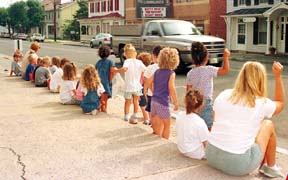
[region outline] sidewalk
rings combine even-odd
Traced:
[[[206,161],[192,160],[181,155],[177,149],[175,142],[175,129],[172,129],[172,136],[170,142],[151,134],[151,128],[140,123],[132,125],[122,120],[123,99],[117,96],[109,101],[108,114],[101,113],[95,116],[84,115],[79,106],[65,106],[60,104],[58,94],[49,93],[46,88],[37,88],[29,82],[24,81],[18,77],[8,77],[8,72],[3,69],[10,69],[11,57],[0,55],[0,75],[1,83],[0,90],[1,98],[0,105],[1,109],[0,118],[0,179],[11,180],[21,179],[38,180],[64,180],[69,179],[90,180],[128,180],[132,179],[147,180],[179,180],[196,179],[203,180],[214,179],[229,180],[233,179],[250,180],[267,179],[256,171],[249,175],[241,177],[235,177],[229,176],[209,167]],[[282,172],[288,173],[288,155],[277,153],[277,164],[283,168]]]

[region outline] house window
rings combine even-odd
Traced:
[[[109,0],[108,3],[108,9],[109,11],[113,11],[113,0]]]
[[[53,34],[54,32],[54,26],[48,26],[48,34]]]
[[[245,40],[246,26],[244,22],[243,23],[243,19],[239,19],[238,22],[238,38],[237,40],[238,44],[245,44]]]
[[[260,3],[268,3],[268,0],[259,0]]]
[[[115,0],[115,11],[118,11],[119,9],[119,0]]]
[[[97,10],[95,11],[99,13],[100,11],[100,2],[98,2],[96,6],[97,8],[96,7]]]
[[[95,12],[94,8],[94,6],[95,8],[94,3],[90,3],[90,13],[94,13]]]
[[[245,5],[245,0],[239,0],[238,3],[240,5]]]
[[[260,19],[259,20],[259,27],[258,25],[259,29],[259,33],[258,31],[259,36],[258,36],[259,38],[259,42],[257,43],[262,44],[266,44],[267,42],[267,23],[266,19],[262,18]]]

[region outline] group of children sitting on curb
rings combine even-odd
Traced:
[[[26,54],[22,63],[22,71],[19,62],[22,57],[21,52],[17,50],[14,54],[14,61],[12,62],[10,75],[22,76],[25,80],[34,82],[36,87],[47,87],[51,92],[58,93],[62,104],[69,105],[75,104],[80,106],[85,114],[90,114],[95,115],[99,112],[107,112],[107,100],[112,97],[112,79],[116,73],[125,73],[124,84],[124,96],[125,100],[124,111],[124,120],[132,124],[138,124],[138,118],[137,116],[139,105],[143,115],[144,124],[151,125],[154,134],[164,138],[169,139],[170,133],[170,111],[169,106],[171,102],[174,106],[174,111],[178,111],[179,105],[176,93],[175,84],[176,75],[174,71],[179,66],[179,55],[177,50],[173,48],[158,46],[154,47],[152,54],[146,52],[142,52],[137,55],[135,47],[131,44],[126,44],[124,48],[124,55],[126,58],[122,68],[116,68],[114,61],[109,59],[110,52],[110,48],[104,45],[100,46],[98,52],[100,59],[96,62],[95,66],[90,64],[84,66],[79,81],[77,75],[77,69],[74,63],[65,58],[53,57],[51,65],[49,57],[38,58],[35,50],[30,51]],[[205,154],[206,142],[213,126],[214,116],[212,99],[213,93],[213,78],[222,75],[229,73],[229,59],[230,53],[228,49],[224,50],[222,67],[216,67],[208,65],[209,57],[208,51],[202,43],[193,41],[191,49],[191,55],[195,66],[187,73],[186,86],[187,91],[184,99],[185,112],[177,114],[176,121],[177,145],[181,153],[188,157],[198,159],[205,159]],[[131,103],[133,104],[133,115],[129,115]],[[29,63],[25,65],[25,58]]]

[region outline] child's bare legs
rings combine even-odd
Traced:
[[[134,115],[136,115],[138,111],[139,103],[138,105],[139,101],[139,96],[137,96],[133,95],[133,101],[134,111]]]
[[[166,139],[169,139],[170,133],[170,119],[160,119],[163,129],[162,133],[162,137]]]
[[[274,126],[271,120],[264,120],[261,125],[260,129],[256,138],[256,143],[260,145],[262,152],[262,163],[267,162],[267,165],[271,167],[275,165],[276,151],[276,135]]]
[[[142,112],[144,120],[144,121],[148,120],[148,114],[145,109],[145,106],[140,106],[140,108]]]
[[[153,115],[151,118],[151,122],[153,122],[152,127],[154,135],[155,134],[161,136],[163,129],[163,127],[161,127],[161,122],[160,122],[161,120],[158,115]]]
[[[124,120],[128,121],[129,119],[129,118],[128,115],[129,117],[129,112],[131,103],[131,99],[125,99],[124,114],[125,115]]]
[[[104,93],[102,94],[101,95],[101,100],[100,105],[101,103],[100,107],[102,112],[107,112],[107,107],[108,95]]]

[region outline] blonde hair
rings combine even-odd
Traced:
[[[161,50],[159,55],[158,58],[159,63],[158,64],[160,69],[169,69],[173,70],[177,68],[179,64],[179,58],[178,51],[174,48],[166,47]]]
[[[45,64],[46,64],[50,65],[51,61],[50,62],[50,57],[46,56],[44,57],[43,58],[42,63]]]
[[[67,62],[67,64],[66,62],[63,68],[63,74],[62,79],[65,80],[75,80],[76,78],[77,70],[75,65],[73,64],[75,63],[71,63]]]
[[[229,99],[233,104],[241,103],[244,105],[249,105],[250,107],[254,107],[255,105],[255,99],[258,98],[262,98],[267,96],[267,85],[266,70],[264,66],[261,63],[253,61],[247,61],[243,66],[239,73],[235,83],[234,88],[231,95]]]
[[[32,62],[34,59],[36,64],[37,62],[37,55],[34,53],[30,54],[29,55],[27,58],[30,64],[31,62],[32,64]]]
[[[137,53],[135,47],[131,44],[126,44],[124,47],[124,53],[127,59],[128,58],[134,58],[134,55],[136,58]]]
[[[137,57],[137,59],[141,60],[145,66],[147,66],[151,64],[151,59],[152,57],[150,53],[146,52],[141,52]]]
[[[89,90],[97,90],[101,82],[100,78],[97,71],[93,65],[89,64],[84,66],[84,69],[81,75],[81,84]]]

